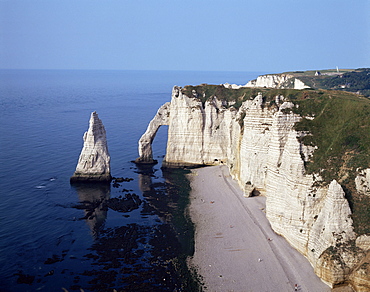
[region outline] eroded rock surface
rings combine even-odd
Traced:
[[[170,103],[168,102],[161,106],[157,112],[155,116],[150,122],[145,133],[141,137],[139,141],[139,145],[138,149],[139,153],[139,158],[135,159],[135,163],[150,164],[156,163],[157,162],[153,159],[152,146],[151,146],[154,138],[160,126],[164,125],[168,125],[169,121],[169,113]]]
[[[363,269],[357,270],[358,266],[365,255],[365,249],[355,246],[356,235],[353,230],[350,207],[340,184],[334,180],[328,185],[321,184],[321,177],[317,174],[306,175],[304,164],[316,148],[299,143],[299,138],[307,134],[294,130],[294,124],[303,118],[289,110],[295,104],[285,101],[283,96],[277,96],[273,106],[266,106],[260,93],[236,107],[233,102],[224,100],[215,96],[211,99],[201,98],[194,90],[189,97],[178,87],[174,87],[170,104],[165,105],[166,118],[164,124],[169,124],[168,133],[167,151],[163,162],[164,166],[208,165],[227,164],[231,173],[248,196],[261,194],[266,196],[266,214],[274,231],[286,238],[291,245],[307,257],[320,277],[331,286],[348,281],[353,270],[362,275]],[[140,159],[146,160],[144,153],[151,153],[145,149],[150,144],[157,130],[152,124],[160,125],[161,115],[154,118],[143,137],[150,137],[146,143],[139,142]],[[367,192],[367,184],[368,171],[361,176],[361,189]],[[368,282],[370,275],[358,281]],[[285,79],[270,82],[285,83]]]
[[[104,126],[99,118],[97,113],[93,112],[90,118],[88,131],[84,133],[83,139],[84,143],[78,162],[76,169],[73,175],[70,179],[71,182],[110,182],[112,178],[110,171],[110,155],[109,155],[106,137],[106,132]]]
[[[364,194],[368,196],[370,196],[370,168],[369,168],[362,170],[356,178],[355,180],[356,188],[358,192]]]
[[[248,87],[256,87],[277,88],[287,88],[300,89],[311,88],[303,83],[300,79],[296,78],[292,75],[288,74],[269,74],[267,75],[262,75],[257,77],[257,79],[249,81],[245,86]]]

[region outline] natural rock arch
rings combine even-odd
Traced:
[[[138,152],[139,150],[139,158],[135,159],[135,163],[150,164],[156,163],[157,161],[153,159],[152,143],[160,126],[169,125],[170,107],[170,102],[167,102],[159,108],[154,118],[150,122],[145,133],[141,137],[139,141]]]

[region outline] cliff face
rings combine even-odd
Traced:
[[[238,137],[235,133],[236,126],[234,122],[237,110],[226,110],[222,102],[216,98],[211,101],[206,101],[205,106],[196,98],[190,98],[185,95],[183,95],[180,88],[174,87],[170,107],[168,138],[166,156],[164,162],[164,166],[172,166],[201,164],[210,165],[218,164],[222,161],[224,162],[232,155],[231,151]]]
[[[110,165],[110,156],[108,150],[106,136],[106,132],[104,126],[99,118],[97,113],[93,112],[90,118],[88,131],[84,133],[83,140],[85,141],[74,173],[70,180],[72,182],[111,182]]]
[[[292,75],[288,74],[270,74],[268,75],[264,75],[258,76],[258,78],[254,80],[249,81],[246,85],[246,87],[256,87],[277,88],[283,88],[302,89],[309,88],[309,86],[305,85],[300,79],[296,78]]]
[[[357,191],[365,195],[370,197],[370,168],[362,170],[356,178],[355,181]]]
[[[274,231],[286,238],[288,242],[308,258],[318,275],[331,286],[350,280],[350,274],[354,271],[361,276],[359,281],[370,283],[369,278],[358,267],[368,248],[366,244],[361,247],[354,244],[356,237],[352,227],[351,210],[341,185],[335,180],[324,187],[318,174],[306,175],[304,165],[316,148],[303,145],[298,138],[308,134],[295,131],[294,124],[303,118],[288,109],[295,107],[293,103],[285,101],[283,96],[276,96],[273,106],[266,106],[261,94],[243,102],[238,108],[234,102],[218,99],[216,95],[211,99],[203,99],[194,90],[190,96],[184,95],[182,88],[174,87],[170,104],[166,104],[166,119],[165,123],[169,125],[167,151],[163,166],[206,165],[225,164],[229,166],[230,172],[244,190],[246,196],[262,194],[266,196],[266,214]],[[359,184],[368,186],[368,171],[357,180],[363,179]],[[138,150],[142,154],[145,150],[150,143]],[[162,119],[157,115],[153,121]],[[148,130],[142,137],[148,136],[149,125]]]

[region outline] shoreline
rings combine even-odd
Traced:
[[[205,286],[205,291],[219,292],[230,291],[295,291],[294,286],[298,285],[298,291],[331,291],[331,289],[315,275],[312,267],[306,258],[296,250],[282,237],[276,234],[271,228],[265,214],[265,197],[257,197],[245,198],[236,181],[232,179],[227,166],[223,165],[193,169],[188,176],[191,187],[189,213],[195,227],[195,253],[189,260],[189,266],[196,268]]]

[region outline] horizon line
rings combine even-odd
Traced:
[[[265,70],[257,70],[259,71],[251,70],[201,70],[193,69],[195,70],[187,69],[71,69],[51,68],[0,68],[0,70],[26,70],[53,71],[175,71],[182,72],[186,71],[191,72],[265,72]]]
[[[29,70],[30,71],[139,71],[160,71],[183,72],[248,72],[268,74],[278,74],[290,72],[301,71],[309,71],[332,70],[337,70],[337,66],[332,68],[310,69],[301,69],[279,70],[281,71],[273,70],[201,70],[193,69],[195,70],[187,69],[85,69],[81,68],[75,69],[47,68],[0,68],[1,71],[9,70],[10,71],[22,70],[23,71]],[[364,69],[369,67],[365,67],[351,68],[339,68],[339,70],[349,70]],[[272,73],[277,72],[279,73]]]

